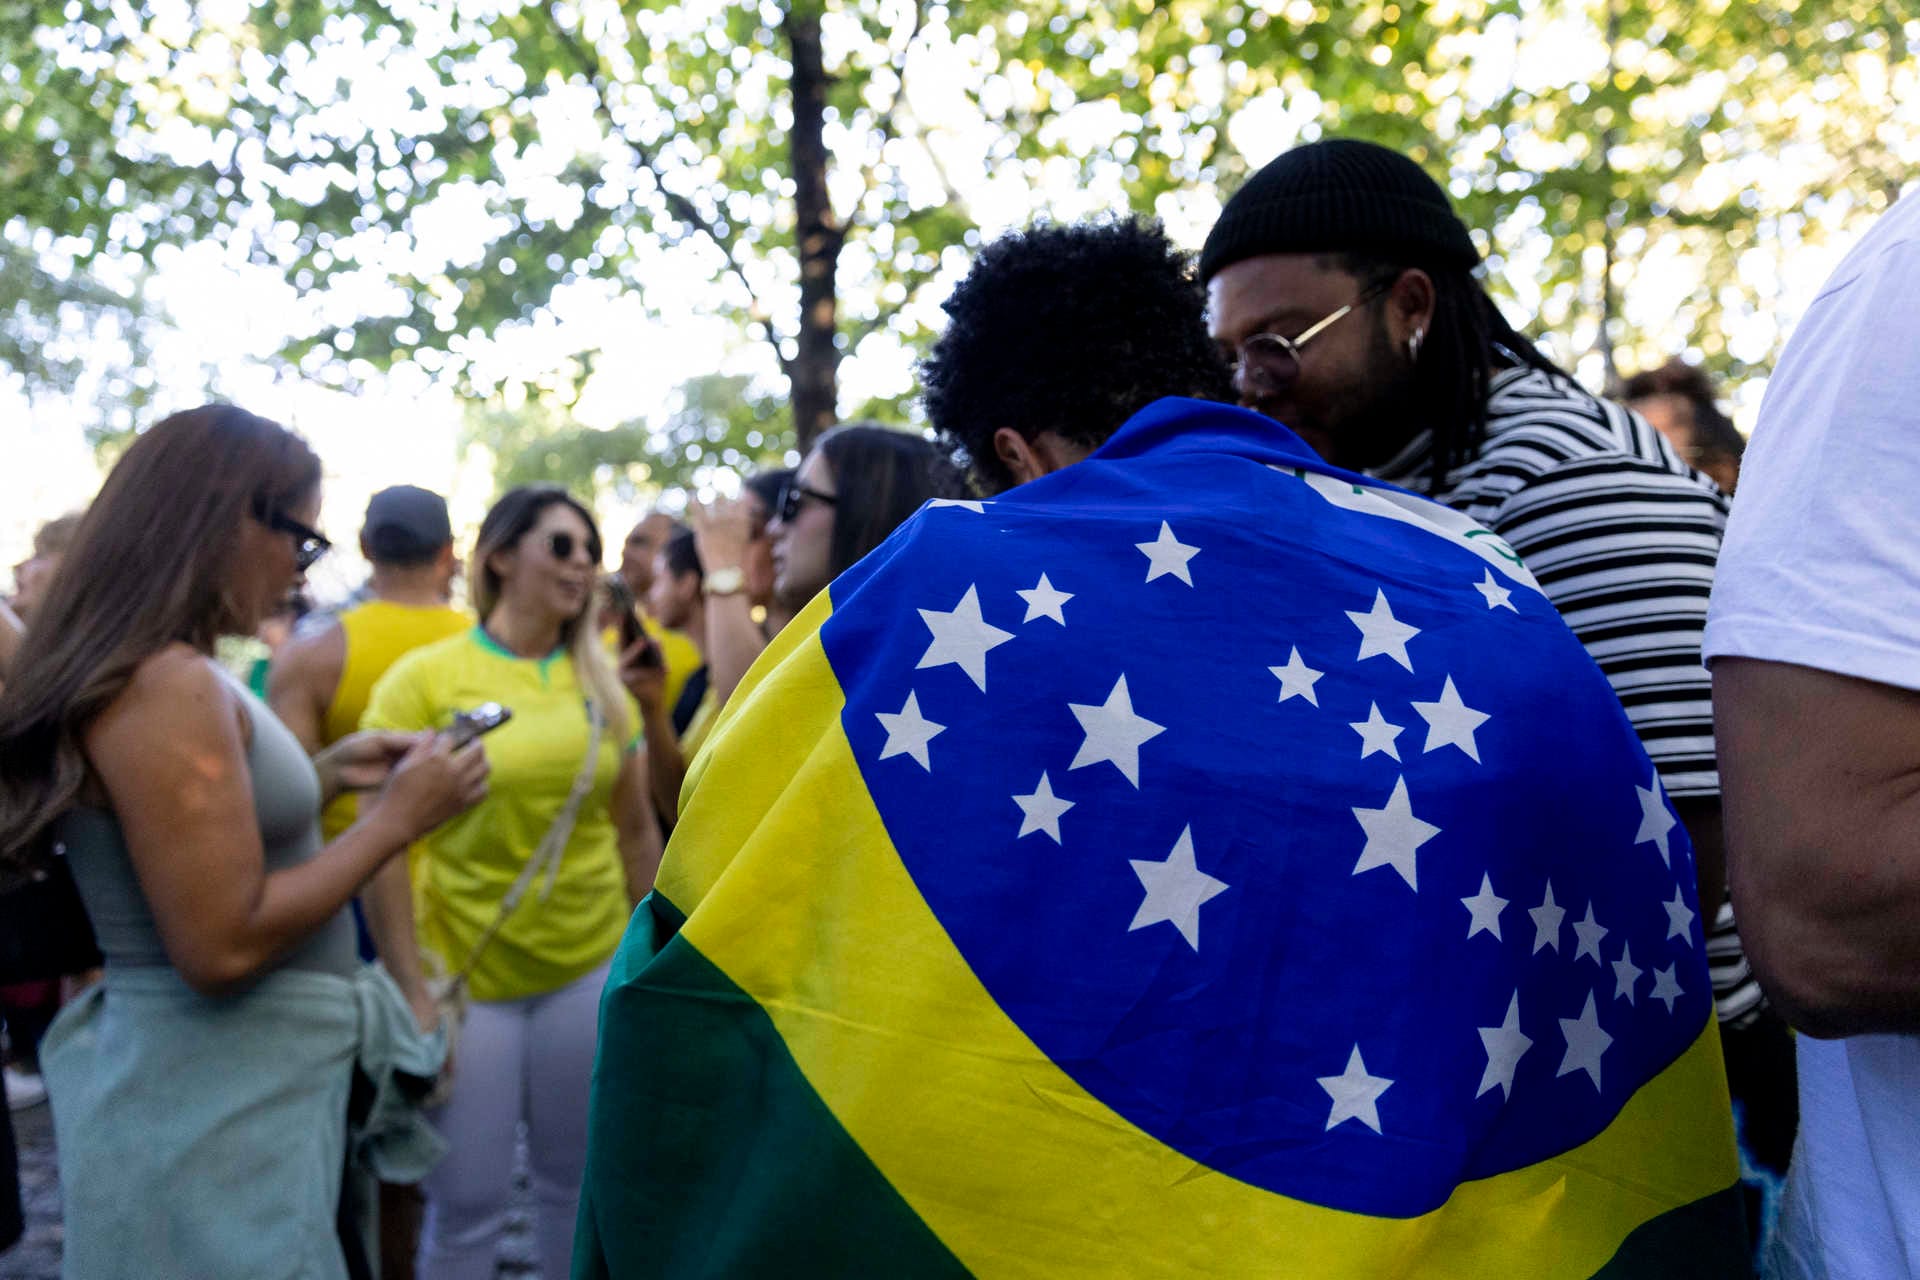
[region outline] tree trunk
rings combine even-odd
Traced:
[[[835,218],[827,188],[828,153],[823,137],[829,82],[823,65],[818,8],[808,0],[793,0],[783,24],[790,51],[793,124],[791,134],[792,171],[796,188],[796,242],[800,259],[800,314],[795,354],[788,364],[791,403],[799,450],[806,451],[817,436],[837,421],[837,259],[846,234]]]
[[[1616,236],[1620,220],[1614,207],[1618,197],[1610,153],[1621,142],[1622,130],[1617,115],[1601,135],[1601,170],[1606,180],[1604,220],[1602,226],[1603,262],[1600,283],[1600,310],[1597,347],[1602,359],[1604,384],[1603,395],[1618,396],[1621,380],[1612,332],[1618,309],[1614,278],[1617,248]],[[1611,84],[1617,72],[1620,18],[1618,0],[1608,0],[1605,31],[1607,82]]]

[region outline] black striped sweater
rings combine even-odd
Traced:
[[[1430,436],[1424,432],[1375,475],[1433,497],[1493,530],[1514,549],[1609,680],[1661,776],[1668,795],[1684,798],[1717,796],[1720,789],[1713,735],[1710,679],[1700,659],[1713,572],[1727,518],[1727,502],[1706,478],[1686,465],[1657,431],[1631,411],[1540,370],[1517,368],[1497,373],[1490,390],[1486,435],[1476,454],[1434,488]],[[1743,1019],[1761,998],[1738,944],[1730,910],[1721,910],[1709,942],[1721,1020]]]

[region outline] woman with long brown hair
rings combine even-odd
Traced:
[[[500,499],[483,521],[469,568],[478,626],[403,656],[375,686],[362,727],[392,730],[433,729],[480,696],[503,703],[513,715],[487,739],[494,771],[488,800],[421,843],[416,917],[423,951],[464,985],[473,998],[457,1043],[451,1093],[432,1118],[452,1148],[423,1185],[428,1200],[417,1273],[427,1280],[491,1278],[509,1207],[516,1138],[524,1125],[543,1275],[567,1275],[585,1153],[586,1100],[596,1040],[598,995],[632,906],[650,889],[661,850],[636,731],[638,716],[606,661],[595,619],[603,549],[590,511],[560,488],[515,488]],[[407,890],[398,866],[383,876],[382,892]]]
[[[61,1013],[42,1049],[61,1157],[67,1277],[346,1275],[334,1223],[345,1154],[349,1086],[366,1044],[369,989],[357,982],[353,926],[344,908],[360,886],[411,842],[481,799],[487,782],[484,755],[436,736],[358,735],[312,761],[272,713],[212,659],[219,636],[251,633],[328,545],[312,528],[320,507],[320,463],[297,435],[232,406],[212,406],[166,418],[132,443],[87,513],[0,695],[0,863],[17,868],[51,844],[63,847],[107,960],[104,980]],[[318,811],[333,791],[375,787],[353,828],[322,848]]]

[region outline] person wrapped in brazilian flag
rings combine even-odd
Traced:
[[[575,1277],[1697,1277],[1747,1274],[1737,1169],[1689,845],[1611,688],[1510,549],[1462,515],[1326,464],[1274,421],[1234,407],[1184,261],[1152,226],[1123,222],[1021,232],[986,249],[948,306],[952,322],[923,372],[933,424],[967,452],[991,499],[930,504],[807,607],[758,660],[694,764],[655,892],[637,909],[604,994]]]

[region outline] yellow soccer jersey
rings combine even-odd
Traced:
[[[564,650],[542,659],[518,658],[477,627],[407,654],[376,684],[362,728],[409,731],[447,726],[457,711],[495,700],[512,709],[513,719],[484,738],[491,771],[489,796],[480,805],[423,838],[416,913],[423,947],[438,954],[451,970],[463,964],[568,796],[585,754],[589,729],[584,692]],[[541,899],[542,875],[488,947],[468,981],[474,999],[488,1001],[515,999],[554,990],[591,971],[613,954],[631,912],[611,809],[612,789],[626,750],[610,730],[602,736],[595,784],[581,808],[549,897]],[[639,724],[638,710],[628,701],[629,724]]]

